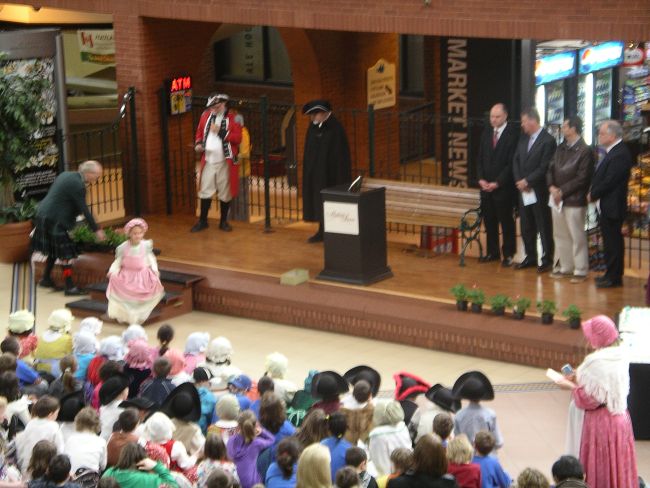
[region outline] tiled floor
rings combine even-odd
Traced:
[[[550,475],[550,465],[563,452],[568,396],[567,392],[545,388],[535,392],[525,388],[505,386],[515,384],[545,382],[544,370],[444,353],[360,338],[296,328],[267,322],[195,312],[169,321],[175,328],[177,336],[173,345],[179,349],[183,348],[185,337],[193,330],[207,330],[213,337],[224,335],[230,339],[235,349],[234,363],[256,379],[264,372],[264,356],[276,350],[283,352],[290,360],[289,378],[301,384],[308,369],[334,369],[342,372],[353,365],[368,364],[379,370],[383,379],[382,390],[393,389],[392,374],[400,370],[410,371],[431,381],[451,385],[459,374],[470,369],[479,369],[485,372],[497,386],[496,398],[490,405],[497,413],[505,444],[499,456],[506,469],[514,478],[525,466],[535,466]],[[61,293],[38,290],[37,330],[43,329],[50,311],[64,305],[66,300]],[[0,264],[0,308],[2,321],[9,311],[11,276],[11,267]],[[637,442],[638,472],[647,479],[650,479],[650,441]],[[106,323],[103,334],[121,334],[123,327]],[[151,342],[155,340],[156,325],[148,327]]]

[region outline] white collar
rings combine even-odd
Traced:
[[[609,146],[605,148],[606,152],[609,153],[613,147],[622,142],[622,138],[619,138],[613,143]]]

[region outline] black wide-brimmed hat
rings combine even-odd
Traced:
[[[145,410],[149,411],[157,408],[158,404],[145,397],[135,397],[130,399],[125,400],[118,405],[119,408],[134,408],[140,410]]]
[[[117,398],[120,393],[129,387],[129,377],[122,373],[118,373],[113,375],[105,381],[103,383],[99,391],[99,399],[101,405],[107,405]]]
[[[343,376],[353,387],[358,381],[363,380],[367,381],[370,384],[373,397],[376,397],[381,384],[381,375],[374,369],[365,365],[359,365],[348,370]]]
[[[341,394],[347,393],[349,389],[349,385],[345,378],[338,373],[333,371],[324,371],[315,375],[312,380],[312,390],[311,392],[313,397],[323,399],[329,399]]]
[[[201,415],[201,405],[199,393],[194,384],[189,382],[181,384],[170,393],[161,406],[160,411],[165,414],[170,418],[176,418],[180,420],[195,422],[199,420]]]
[[[328,101],[321,99],[316,99],[310,101],[304,105],[302,111],[303,115],[320,112],[331,112],[332,110],[330,103]]]
[[[429,389],[425,394],[425,397],[438,406],[443,409],[455,413],[461,408],[461,404],[460,400],[455,398],[451,390],[440,384],[436,384]]]
[[[485,374],[479,371],[471,371],[463,374],[457,379],[452,389],[453,396],[458,399],[466,399],[472,401],[494,400],[494,390],[492,384]]]
[[[430,384],[417,376],[407,372],[400,372],[393,375],[396,384],[395,395],[395,399],[398,401],[403,401],[413,394],[424,393],[430,388]]]
[[[84,394],[83,390],[79,390],[63,396],[60,400],[60,406],[58,415],[56,420],[60,422],[73,422],[77,414],[86,406]]]

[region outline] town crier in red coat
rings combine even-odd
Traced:
[[[198,222],[192,227],[191,232],[198,232],[208,227],[207,218],[213,196],[217,193],[220,204],[220,230],[227,231],[233,230],[227,220],[231,199],[237,196],[239,179],[239,170],[237,162],[237,155],[242,133],[241,127],[235,120],[235,115],[228,110],[227,105],[229,98],[226,94],[213,94],[208,99],[205,110],[201,116],[195,135],[195,152],[202,154],[198,180],[199,190],[198,195],[200,199],[200,216]]]

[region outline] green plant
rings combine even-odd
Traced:
[[[40,150],[37,145],[31,143],[34,134],[40,127],[45,111],[44,93],[51,84],[50,80],[33,67],[20,70],[16,69],[16,64],[7,60],[6,54],[0,52],[0,208],[11,206],[14,200],[14,192],[18,190],[15,179],[14,171],[18,168],[25,168],[30,166],[30,162],[38,156]]]
[[[470,289],[467,295],[467,299],[472,303],[474,304],[481,305],[485,302],[485,297],[484,292],[480,289],[476,287],[472,287],[474,288]]]
[[[37,208],[37,203],[34,199],[29,199],[24,201],[16,202],[8,206],[0,208],[0,225],[11,223],[22,222],[31,220],[36,216]]]
[[[562,315],[571,321],[572,320],[579,320],[581,317],[581,311],[576,305],[572,304],[571,303],[562,313]]]
[[[490,304],[492,309],[500,309],[512,306],[512,301],[508,296],[501,294],[497,294],[490,298]]]
[[[454,296],[457,301],[467,301],[468,291],[464,284],[457,284],[452,287],[450,291]]]
[[[537,302],[537,308],[540,313],[545,314],[555,314],[557,310],[555,302],[552,300],[542,300]]]
[[[78,244],[100,244],[111,248],[115,248],[127,240],[127,236],[124,234],[116,231],[109,227],[104,229],[106,237],[105,241],[98,241],[96,235],[86,223],[78,225],[71,231],[71,237],[74,242]]]
[[[525,297],[516,297],[514,303],[513,307],[514,311],[519,312],[524,312],[529,308],[531,303],[530,299],[529,299]]]
[[[123,233],[118,232],[111,228],[106,228],[105,231],[106,239],[104,243],[110,246],[115,248],[117,247],[129,238]]]
[[[96,236],[94,232],[90,228],[87,224],[82,224],[76,226],[71,232],[71,237],[74,242],[80,244],[93,244],[97,242]]]

